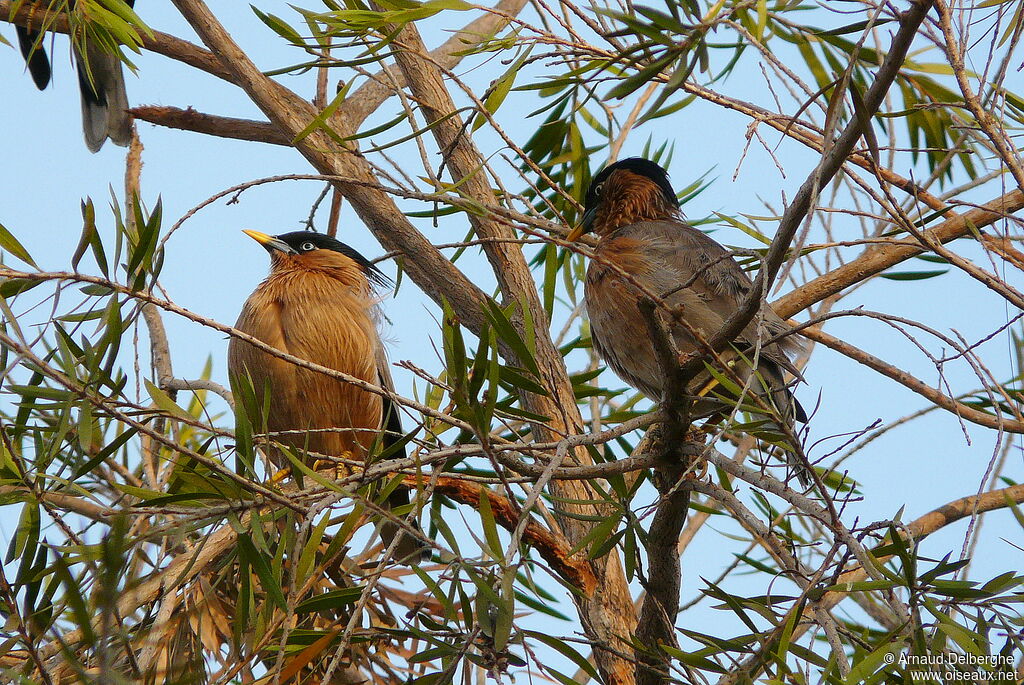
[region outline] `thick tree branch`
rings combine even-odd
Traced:
[[[488,213],[469,213],[469,219],[477,236],[489,240],[482,245],[506,301],[520,304],[512,316],[513,324],[524,338],[530,335],[527,316],[532,323],[535,360],[549,395],[522,393],[523,405],[531,412],[549,417],[548,423],[532,427],[541,440],[582,432],[582,421],[562,357],[550,338],[546,313],[538,295],[535,282],[519,246],[506,240],[517,237],[511,228]],[[396,43],[403,47],[396,52],[396,60],[428,124],[453,179],[460,184],[460,191],[483,206],[494,204],[494,192],[486,179],[484,159],[473,143],[444,82],[442,70],[431,60],[414,25],[408,24],[396,29]],[[600,645],[612,645],[612,650],[598,649],[595,653],[598,666],[609,683],[624,684],[633,682],[632,666],[617,654],[630,651],[622,636],[632,633],[635,623],[634,608],[618,555],[613,551],[594,563],[594,571],[600,580],[596,594],[575,596],[586,633]],[[552,491],[565,501],[564,507],[584,515],[601,514],[593,505],[579,503],[597,499],[585,481],[551,481]],[[575,545],[582,541],[594,526],[591,522],[573,517],[558,516],[558,522],[568,540]],[[589,453],[578,449],[573,454],[578,463],[590,463]]]
[[[183,109],[166,106],[145,106],[131,107],[130,112],[136,119],[160,126],[226,138],[286,146],[291,146],[291,140],[270,123],[260,121],[215,115],[199,112],[191,108]]]
[[[540,554],[551,566],[556,573],[583,593],[590,594],[596,591],[598,580],[584,555],[570,555],[571,547],[564,537],[547,529],[532,518],[526,525],[521,539]],[[479,509],[481,493],[486,493],[495,521],[513,533],[519,524],[520,516],[518,508],[507,498],[476,483],[445,476],[440,476],[434,490],[459,502]],[[425,479],[413,477],[405,479],[411,484],[423,483]]]
[[[690,422],[690,406],[685,379],[679,374],[678,355],[672,337],[658,314],[654,302],[645,298],[641,302],[641,312],[645,320],[648,334],[654,346],[665,383],[661,406],[664,422],[649,430],[637,451],[656,455],[655,484],[659,494],[655,514],[648,529],[647,550],[648,576],[636,631],[636,640],[643,647],[637,650],[636,685],[660,685],[669,681],[671,658],[661,645],[675,646],[675,623],[678,611],[681,582],[681,565],[677,542],[686,519],[690,499],[691,485],[686,479],[694,460],[684,457],[682,447]]]

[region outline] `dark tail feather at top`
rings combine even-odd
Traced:
[[[97,49],[87,48],[86,60],[75,51],[81,97],[83,132],[88,149],[96,153],[108,138],[115,144],[126,147],[130,142],[132,134],[132,119],[128,111],[128,103],[121,60],[116,56]]]
[[[80,89],[83,131],[87,147],[92,152],[97,152],[108,138],[118,146],[128,146],[132,136],[132,117],[127,111],[129,107],[121,62],[118,56],[96,48],[88,47],[84,56],[75,48],[75,59]],[[20,50],[35,85],[42,91],[49,85],[52,73],[50,61],[41,43],[41,33],[19,26],[16,30]],[[134,5],[133,1],[126,2],[130,6]]]
[[[51,67],[46,53],[40,43],[40,33],[18,25],[16,29],[20,50],[32,78],[38,89],[43,90],[48,86],[51,76]]]

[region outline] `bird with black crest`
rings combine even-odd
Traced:
[[[655,307],[679,317],[662,316],[672,346],[681,359],[692,353],[707,353],[700,343],[716,334],[750,290],[753,283],[727,249],[683,220],[677,198],[665,169],[649,159],[629,157],[608,166],[595,176],[586,193],[584,218],[568,237],[571,242],[590,231],[599,238],[585,278],[585,298],[594,349],[619,377],[654,401],[662,401],[668,382],[643,314],[643,307]],[[794,438],[793,421],[806,422],[807,418],[784,375],[801,378],[789,355],[799,352],[801,344],[786,322],[764,303],[759,312],[734,341],[733,348],[722,353],[739,384],[724,384],[705,371],[695,376],[686,391],[700,400],[693,406],[694,418],[725,412],[739,399],[725,385],[742,386],[749,403],[762,405],[753,412],[767,430],[779,429],[791,465],[804,486],[811,482],[809,469]]]
[[[394,387],[384,347],[378,333],[379,301],[374,288],[390,282],[384,274],[355,249],[325,234],[302,230],[275,236],[251,230],[245,231],[271,254],[271,272],[245,302],[235,328],[287,354],[343,373],[392,392]],[[399,444],[403,435],[398,408],[391,398],[281,358],[234,336],[229,343],[228,370],[235,384],[245,378],[257,397],[267,397],[266,427],[274,441],[300,452],[364,461],[377,450],[395,460],[406,456]],[[386,545],[401,531],[402,536],[394,555],[397,560],[412,564],[428,557],[431,549],[414,521],[405,530],[392,520],[381,525],[381,536]],[[386,504],[393,509],[410,505],[410,491],[400,485],[389,494]],[[272,445],[267,448],[271,460],[279,467],[289,466],[288,457]]]

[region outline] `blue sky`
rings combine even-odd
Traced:
[[[46,93],[35,90],[15,49],[0,48],[6,102],[0,113],[3,129],[9,131],[0,170],[0,221],[24,243],[42,269],[66,269],[81,229],[80,200],[87,195],[96,202],[101,226],[110,219],[105,209],[111,185],[119,198],[122,194],[124,150],[109,144],[92,156],[82,143],[76,85],[64,38],[56,38],[55,81]],[[176,303],[227,324],[233,322],[244,299],[267,272],[266,252],[240,232],[244,227],[276,234],[300,229],[322,185],[314,181],[291,181],[252,188],[235,204],[217,203],[188,220],[169,242],[161,282]],[[975,493],[996,446],[996,433],[968,424],[969,443],[955,416],[938,411],[884,436],[847,463],[866,497],[848,508],[846,522],[889,518],[906,505],[906,521],[950,500]],[[684,209],[695,219],[713,212],[765,215],[763,199],[780,208],[783,193],[790,198],[813,165],[813,155],[787,142],[777,152],[788,174],[783,178],[768,155],[754,144],[733,180],[744,147],[747,119],[700,102],[633,135],[622,155],[639,154],[648,135],[674,141],[677,149],[670,169],[676,187],[684,187],[711,168],[712,186]],[[311,172],[304,160],[292,149],[211,138],[138,124],[145,150],[141,189],[150,207],[159,195],[164,203],[165,227],[206,198],[235,184],[272,175]],[[805,406],[822,403],[811,424],[811,441],[859,430],[880,419],[885,423],[925,406],[923,398],[826,349],[815,351],[798,394]],[[951,273],[939,279],[898,283],[877,279],[853,294],[842,307],[861,306],[919,320],[947,333],[956,330],[973,343],[993,331],[1014,314],[976,282]],[[140,75],[128,77],[129,100],[134,104],[170,105],[230,116],[264,118],[236,88],[153,54],[135,57]],[[441,346],[436,321],[438,310],[407,278],[397,296],[383,304],[393,324],[387,332],[392,360],[409,360],[435,374],[441,369],[433,345]],[[914,347],[880,322],[853,317],[830,322],[827,330],[934,383],[938,372]],[[212,356],[215,380],[226,382],[224,364],[227,344],[223,336],[167,316],[177,377],[194,378]],[[221,17],[236,38],[265,70],[297,61],[243,4],[226,3]],[[989,515],[974,578],[986,579],[1003,570],[1024,566],[1019,528],[1005,512]],[[684,560],[684,601],[697,592],[699,575],[711,579],[732,556],[709,524]],[[153,28],[195,39],[168,3],[144,3],[139,13]],[[1000,378],[1011,376],[1013,352],[1006,332],[980,347],[987,366]],[[339,237],[372,258],[383,251],[346,206]],[[524,143],[538,122],[524,118],[533,102],[519,108],[509,103],[499,112],[499,121],[518,142]],[[751,99],[764,98],[764,86],[754,66],[715,87]],[[438,244],[462,239],[467,229],[463,217],[445,217],[436,229],[424,218],[415,221]],[[964,523],[928,539],[924,548],[934,556],[961,550]],[[976,386],[964,364],[952,364],[945,371],[957,392]],[[713,236],[725,244],[752,246],[751,240],[735,229],[720,226]],[[1007,475],[1020,481],[1022,470],[1019,439],[1011,452]],[[500,72],[490,63],[468,78],[483,87]],[[281,78],[285,85],[310,94],[310,75]],[[984,202],[1000,193],[996,183],[972,192],[971,199]],[[470,275],[479,283],[493,282],[474,255]],[[398,392],[412,396],[410,375],[396,371]],[[446,38],[434,21],[425,37],[431,46]],[[498,147],[494,137],[480,136],[486,154]],[[384,121],[397,105],[388,102],[378,116]],[[964,253],[987,266],[986,258],[974,249]],[[1020,274],[1007,269],[1007,277],[1021,288]],[[859,227],[850,219],[849,238],[859,237]],[[4,25],[0,34],[14,42],[14,30]],[[694,619],[718,615],[705,608]],[[0,518],[0,537],[11,533]],[[415,168],[414,157],[397,158]],[[919,262],[906,270],[931,268]],[[779,140],[764,130],[771,145]],[[395,153],[409,155],[408,145]]]

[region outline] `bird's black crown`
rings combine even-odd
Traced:
[[[390,279],[373,263],[352,247],[328,235],[312,231],[296,231],[274,236],[285,243],[296,252],[301,254],[320,249],[329,250],[340,253],[353,260],[364,272],[369,280],[378,285],[385,286],[390,284]]]
[[[634,157],[621,160],[606,167],[593,179],[587,193],[585,201],[585,209],[591,209],[599,203],[600,195],[600,187],[614,171],[626,170],[645,177],[657,184],[661,188],[664,199],[675,207],[679,207],[679,203],[671,184],[666,170],[658,164],[645,158]]]

